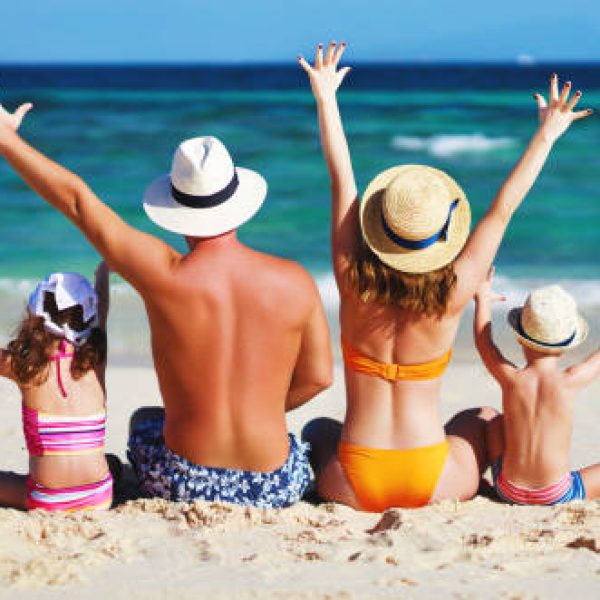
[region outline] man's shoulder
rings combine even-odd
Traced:
[[[255,252],[257,258],[264,268],[265,272],[285,273],[286,275],[300,279],[312,280],[312,277],[306,268],[296,261],[270,254]]]
[[[315,281],[312,276],[306,268],[296,261],[279,257],[273,255],[263,254],[260,259],[261,265],[260,272],[255,273],[256,277],[259,278],[274,291],[277,289],[286,294],[294,296],[299,300],[299,296],[303,296],[306,298],[315,298],[318,294],[318,289]]]

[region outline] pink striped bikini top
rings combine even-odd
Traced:
[[[23,428],[27,447],[30,454],[37,456],[52,455],[77,455],[104,451],[106,423],[106,411],[93,415],[83,416],[51,415],[28,407],[22,404]],[[51,358],[56,361],[58,384],[62,395],[66,398],[67,394],[62,381],[60,369],[60,359],[69,358],[74,354],[66,352],[66,342],[62,339],[59,353]]]

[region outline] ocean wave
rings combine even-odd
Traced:
[[[551,280],[540,278],[513,278],[501,275],[496,275],[494,283],[495,290],[507,297],[506,302],[497,305],[498,308],[522,305],[529,293],[536,288],[552,284],[559,284],[576,299],[577,303],[583,310],[600,311],[600,280],[576,279],[555,279]],[[333,274],[327,273],[315,276],[325,309],[328,314],[333,314],[339,309],[339,295]]]
[[[494,288],[500,293],[508,297],[505,306],[521,305],[531,290],[550,284],[559,284],[574,297],[583,309],[600,310],[600,280],[584,279],[571,279],[515,278],[500,274],[496,274]],[[333,273],[329,272],[313,273],[326,311],[330,315],[335,315],[339,307],[339,294]],[[34,288],[37,282],[33,279],[7,278],[0,278],[0,300],[19,301],[25,301]],[[120,281],[111,284],[111,295],[116,298],[122,298],[126,300],[137,296],[137,292],[127,283]]]
[[[479,133],[472,134],[460,134],[456,135],[444,134],[427,137],[395,136],[391,143],[392,147],[399,150],[418,151],[424,151],[434,156],[445,157],[467,153],[483,154],[495,150],[509,147],[516,143],[514,139],[507,137],[489,137]]]
[[[0,278],[0,296],[9,297],[13,299],[21,298],[25,301],[35,288],[39,280],[25,278]],[[127,283],[122,281],[120,282],[111,283],[111,294],[122,296],[137,295],[137,292]]]
[[[533,290],[546,285],[557,284],[561,286],[574,297],[580,307],[585,310],[600,311],[600,280],[573,279],[552,279],[532,278],[516,279],[500,275],[495,277],[494,288],[500,293],[506,296],[506,304],[511,306],[516,305],[522,305],[529,293]]]

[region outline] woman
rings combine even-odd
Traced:
[[[468,499],[474,496],[487,463],[485,438],[486,428],[495,415],[493,409],[474,409],[455,416],[444,429],[438,409],[441,376],[449,360],[461,316],[478,286],[485,278],[512,215],[536,179],[554,143],[573,121],[588,116],[592,111],[572,112],[582,93],[578,92],[569,100],[570,82],[559,92],[557,75],[552,75],[549,105],[536,93],[541,124],[521,158],[471,236],[469,203],[459,185],[443,172],[424,166],[413,165],[389,168],[372,180],[359,204],[351,160],[337,104],[336,92],[350,68],[337,69],[346,45],[331,43],[324,56],[319,44],[313,66],[299,56],[299,62],[308,75],[317,104],[322,144],[331,179],[332,199],[332,251],[334,271],[341,298],[340,316],[347,391],[347,411],[344,426],[324,418],[310,423],[303,433],[313,446],[313,459],[320,496],[364,510],[380,511],[392,506],[413,507],[444,499]]]

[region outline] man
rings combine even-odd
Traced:
[[[88,188],[80,178],[39,153],[17,134],[18,127],[31,105],[22,105],[12,115],[0,107],[0,153],[30,187],[76,224],[113,270],[130,282],[143,298],[150,322],[153,358],[164,403],[164,413],[141,411],[132,420],[130,457],[146,493],[174,500],[220,500],[260,506],[287,506],[300,499],[308,484],[309,472],[304,446],[287,433],[284,413],[301,405],[331,384],[332,368],[328,329],[317,288],[307,272],[295,263],[254,251],[238,241],[235,230],[255,214],[266,196],[266,183],[259,174],[235,166],[226,149],[215,137],[196,138],[182,143],[175,154],[171,173],[149,186],[143,203],[147,213],[158,225],[185,236],[190,251],[183,255],[162,241],[129,226]]]

